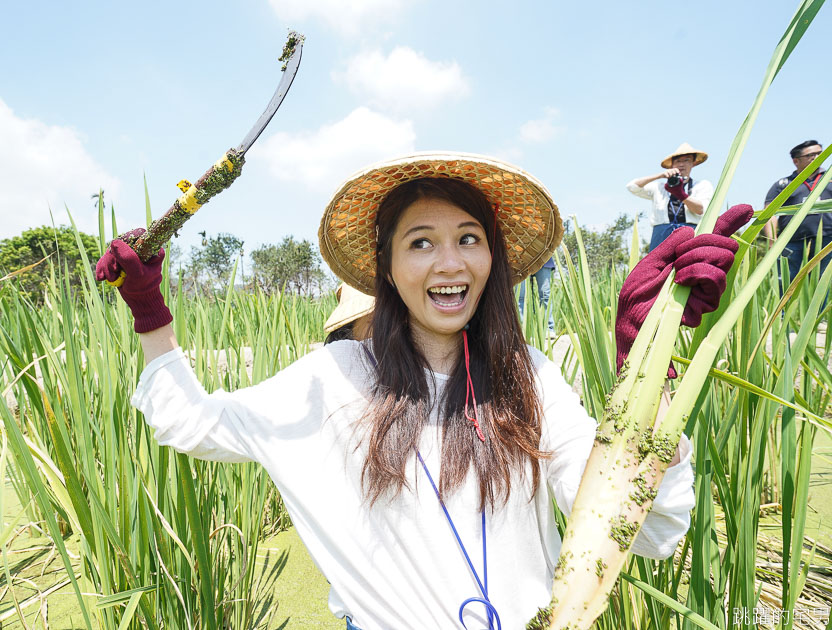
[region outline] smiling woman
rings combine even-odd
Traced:
[[[319,233],[323,258],[347,284],[375,297],[370,340],[334,342],[306,356],[261,384],[231,392],[205,393],[179,347],[160,293],[158,261],[145,265],[117,242],[98,264],[100,279],[127,272],[121,291],[133,311],[147,363],[133,398],[160,443],[200,459],[261,462],[276,484],[301,538],[331,585],[329,608],[350,627],[364,630],[442,628],[520,628],[547,603],[561,545],[551,501],[569,514],[597,428],[554,364],[524,342],[511,287],[546,262],[563,235],[558,210],[542,184],[519,169],[491,158],[460,154],[421,154],[375,165],[353,176],[338,190],[324,212]],[[693,500],[690,442],[683,438],[660,487],[651,489],[653,506],[632,546],[634,554],[667,558],[687,529]],[[654,258],[647,263],[660,268],[667,260]]]
[[[426,359],[434,371],[447,373],[455,362],[454,352],[459,346],[458,332],[473,318],[491,268],[491,253],[484,226],[462,208],[467,199],[454,203],[438,196],[473,197],[476,191],[471,189],[466,196],[458,194],[467,185],[451,180],[416,180],[398,188],[381,208],[405,207],[397,217],[395,209],[379,212],[380,240],[380,268],[395,289],[408,310],[411,333],[426,353]],[[397,226],[391,235],[388,222]]]

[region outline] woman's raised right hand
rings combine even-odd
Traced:
[[[160,288],[162,280],[162,265],[165,254],[164,249],[144,263],[132,248],[120,238],[112,240],[104,255],[96,263],[96,280],[105,281],[117,287],[122,298],[130,309],[134,317],[134,330],[139,333],[145,333],[169,324],[172,320],[172,316],[164,301]],[[142,227],[122,235],[138,237],[146,231]]]

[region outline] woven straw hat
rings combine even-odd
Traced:
[[[324,326],[325,333],[328,334],[372,312],[374,305],[374,298],[358,291],[343,282],[336,291],[336,295],[338,299],[338,304],[327,320]]]
[[[702,163],[708,159],[708,154],[693,148],[689,143],[682,143],[675,151],[663,159],[661,163],[662,168],[668,169],[672,167],[672,162],[673,158],[678,156],[691,154],[695,155],[693,167]]]
[[[508,260],[516,283],[542,267],[562,240],[563,226],[557,207],[543,184],[519,168],[493,158],[464,153],[426,152],[411,155],[372,165],[349,178],[337,191],[325,209],[318,233],[321,255],[336,275],[349,285],[368,295],[374,295],[376,232],[376,213],[381,202],[388,193],[401,184],[421,177],[452,178],[468,182],[483,192],[491,204],[500,207],[497,217],[506,242]]]

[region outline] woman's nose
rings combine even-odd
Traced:
[[[436,271],[446,273],[452,273],[460,271],[464,268],[464,260],[457,248],[452,246],[444,246],[439,248],[436,263],[435,262]]]

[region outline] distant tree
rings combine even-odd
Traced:
[[[242,253],[244,242],[232,234],[221,233],[214,237],[209,237],[203,232],[202,246],[198,247],[191,246],[190,259],[186,268],[186,279],[193,289],[201,285],[208,292],[225,286],[229,280],[230,275],[235,258]]]
[[[593,273],[607,274],[611,268],[625,269],[629,261],[633,226],[635,220],[622,212],[612,224],[599,231],[594,230],[584,227],[580,228],[584,248]],[[565,222],[563,242],[566,246],[575,265],[578,260],[578,248],[576,231],[572,221]],[[639,246],[642,251],[643,241]]]
[[[302,294],[320,293],[326,283],[326,275],[321,268],[320,256],[315,246],[309,240],[296,241],[293,236],[286,236],[279,245],[269,244],[260,247],[251,253],[253,267],[254,281],[270,294],[280,290],[285,286],[287,290]]]
[[[170,245],[166,251],[166,254],[169,260],[171,275],[174,275],[178,274],[183,262],[183,255],[182,248],[175,243],[171,242]]]
[[[21,235],[6,239],[0,240],[0,277],[36,263],[48,256],[49,260],[27,272],[15,277],[13,281],[17,283],[23,293],[36,304],[41,304],[43,300],[43,292],[50,274],[50,264],[57,266],[61,274],[66,266],[69,272],[69,283],[72,288],[82,285],[83,264],[73,229],[65,226],[54,228],[50,226],[43,226],[23,231]],[[98,241],[94,236],[79,232],[81,241],[91,265],[95,264],[99,256]]]
[[[286,275],[280,249],[275,244],[266,244],[252,251],[251,255],[252,261],[252,272],[255,284],[259,286],[268,294],[272,294],[280,290],[284,284]]]

